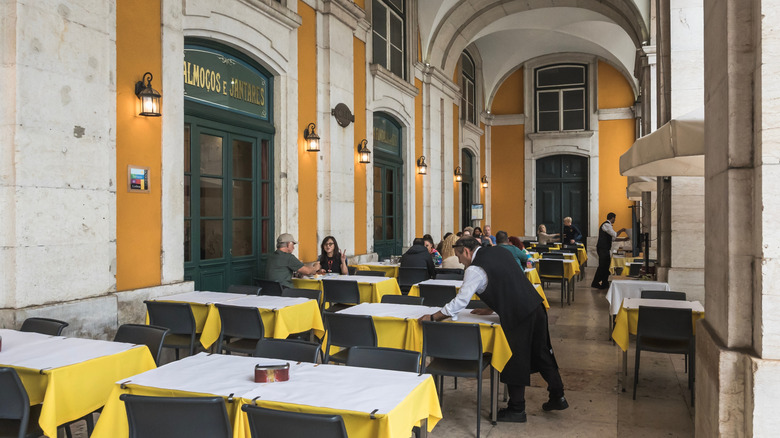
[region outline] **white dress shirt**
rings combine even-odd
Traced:
[[[613,239],[613,240],[617,237],[617,233],[614,231],[612,223],[610,221],[606,221],[602,226],[602,230],[609,234]]]
[[[441,311],[444,315],[452,317],[465,309],[475,293],[480,294],[485,291],[488,283],[488,279],[485,271],[481,268],[472,264],[465,270],[464,275],[463,282],[459,291],[455,298],[444,306]],[[478,246],[472,254],[472,263],[477,252],[481,249]]]

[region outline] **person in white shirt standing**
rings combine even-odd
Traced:
[[[607,220],[600,225],[597,246],[597,252],[599,259],[599,265],[592,282],[591,287],[599,289],[605,289],[609,288],[609,270],[611,263],[611,249],[613,241],[623,241],[628,240],[627,236],[622,238],[616,237],[622,233],[626,233],[625,227],[616,232],[614,232],[613,225],[616,219],[615,213],[611,212],[607,216]]]

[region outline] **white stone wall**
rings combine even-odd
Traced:
[[[668,272],[668,280],[671,290],[686,292],[688,300],[697,300],[705,303],[704,284],[704,241],[705,237],[704,216],[704,177],[672,177],[672,192],[671,213],[672,217],[671,232],[671,267]]]

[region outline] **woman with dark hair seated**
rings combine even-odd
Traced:
[[[435,247],[433,239],[430,234],[425,234],[423,237],[424,245],[431,255],[433,261],[435,266],[441,266],[442,262],[442,257]]]
[[[348,275],[348,271],[346,259],[346,250],[342,251],[340,250],[334,236],[326,236],[321,243],[321,254],[319,260],[321,268],[317,273],[335,273],[344,275]]]

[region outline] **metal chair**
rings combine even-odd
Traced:
[[[281,296],[285,297],[304,298],[316,300],[319,304],[321,297],[322,291],[315,289],[285,288],[282,292]]]
[[[335,312],[360,303],[360,296],[359,287],[357,281],[343,280],[322,280],[323,296],[323,305],[328,311]]]
[[[561,286],[561,307],[563,307],[564,297],[565,295],[567,304],[569,305],[568,282],[564,275],[564,269],[563,260],[559,259],[542,258],[537,261],[537,266],[540,279],[543,283],[553,281],[560,282]]]
[[[419,373],[421,355],[417,352],[408,350],[378,347],[354,346],[350,350],[346,363],[347,366],[351,366],[410,372]]]
[[[423,297],[418,297],[406,295],[383,295],[380,303],[404,304],[407,305],[423,305]]]
[[[175,349],[175,358],[179,360],[179,350],[185,348],[189,349],[189,355],[193,355],[195,351],[195,345],[198,338],[196,331],[196,323],[190,305],[186,303],[179,303],[155,301],[148,300],[143,302],[146,304],[150,323],[152,325],[168,328],[169,332],[163,343],[163,347]]]
[[[164,340],[169,331],[168,328],[149,325],[135,324],[123,324],[118,329],[113,340],[115,342],[120,342],[136,344],[142,344],[147,346],[157,365],[158,366]]]
[[[327,363],[331,361],[339,363],[346,363],[349,353],[350,348],[356,346],[362,346],[377,347],[377,338],[375,328],[371,316],[365,315],[353,315],[337,313],[324,312],[323,317],[327,334],[327,342],[325,348],[325,355],[323,363]],[[342,347],[342,350],[332,355],[330,353],[331,346]]]
[[[23,438],[43,435],[39,428],[35,431],[27,429],[30,427],[37,429],[37,421],[34,425],[30,420],[31,415],[29,398],[25,389],[15,369],[7,367],[0,367],[0,436]]]
[[[281,296],[283,288],[279,282],[275,281],[266,280],[260,279],[255,279],[256,284],[261,288],[260,295]]]
[[[227,290],[228,293],[244,294],[249,295],[259,295],[262,288],[258,286],[244,285],[230,285]]]
[[[70,325],[66,322],[49,318],[33,317],[25,319],[19,331],[26,332],[33,332],[47,335],[60,336],[64,328]]]
[[[159,397],[122,394],[119,399],[125,403],[129,428],[129,438],[185,438],[198,437],[221,438],[232,438],[232,432],[224,402],[223,397]]]
[[[463,279],[463,274],[453,273],[445,272],[447,273],[437,273],[436,278],[436,279],[445,280],[457,280],[462,281]]]
[[[541,254],[545,253],[549,251],[549,246],[547,245],[538,244],[534,246],[534,251]]]
[[[566,258],[565,257],[563,253],[557,252],[552,252],[548,251],[548,252],[542,254],[542,258],[545,259],[558,259],[562,260]]]
[[[435,307],[442,307],[454,299],[457,294],[457,290],[455,286],[424,284],[418,284],[419,291],[420,295],[424,300],[426,306]]]
[[[691,391],[691,405],[694,406],[694,387],[693,389],[695,370],[695,338],[693,334],[692,309],[685,309],[639,306],[638,313],[636,344],[635,369],[633,392],[633,399],[636,400],[636,390],[639,376],[640,354],[641,350],[673,354],[681,354],[690,356],[690,367],[688,374],[688,386]]]
[[[480,437],[480,424],[482,392],[482,372],[490,366],[489,355],[482,352],[482,344],[479,324],[454,323],[423,321],[422,326],[423,336],[422,367],[422,373],[432,374],[436,378],[440,402],[443,403],[443,376],[464,377],[472,377],[477,379],[477,423],[476,436]],[[494,408],[492,404],[493,396],[493,376],[491,372],[491,413]]]
[[[357,273],[358,271],[357,267],[352,266],[348,266],[348,275],[356,275],[356,271]]]
[[[321,356],[321,344],[295,339],[278,339],[266,338],[257,342],[255,350],[252,355],[255,357],[260,357],[302,362],[318,363]]]
[[[235,352],[243,353],[249,355],[254,353],[258,341],[263,339],[264,335],[264,328],[259,308],[235,306],[217,303],[216,307],[219,313],[221,321],[221,331],[217,343],[216,352],[220,353],[224,350],[228,354]]]
[[[350,274],[352,275],[365,276],[386,277],[386,273],[382,271],[366,270],[359,270],[354,274]]]
[[[250,431],[252,438],[276,438],[299,437],[337,438],[347,438],[347,434],[343,420],[340,415],[314,414],[274,410],[246,404],[240,408],[247,413]]]
[[[427,268],[410,267],[400,267],[397,281],[398,279],[399,286],[403,294],[406,295],[413,285],[429,279],[429,276]]]
[[[641,298],[652,299],[660,299],[675,300],[686,301],[686,293],[682,292],[667,291],[659,290],[642,290],[640,293]]]

